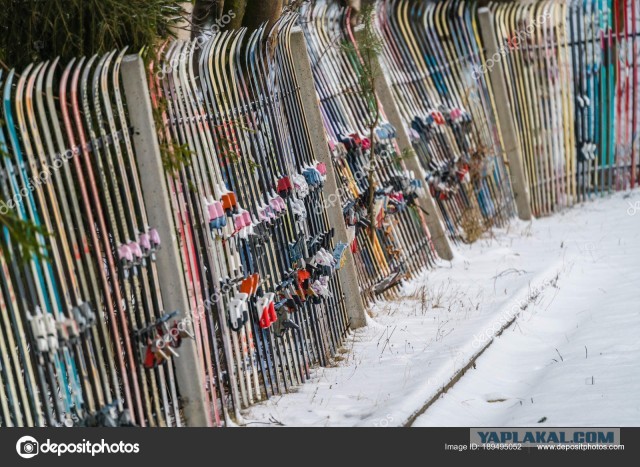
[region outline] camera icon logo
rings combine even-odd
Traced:
[[[35,456],[39,453],[39,445],[38,441],[34,438],[30,436],[23,436],[17,441],[16,446],[16,450],[19,456],[23,458],[27,459],[31,458]]]

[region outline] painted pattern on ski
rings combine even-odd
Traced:
[[[547,215],[574,204],[611,191],[629,189],[637,184],[637,70],[637,2],[622,0],[544,0],[489,4],[494,16],[497,36],[503,51],[500,58],[505,62],[512,115],[519,132],[518,137],[523,155],[534,215]],[[489,78],[493,70],[484,74]]]

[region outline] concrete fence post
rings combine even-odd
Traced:
[[[296,59],[294,63],[297,82],[300,89],[300,93],[306,125],[309,130],[312,147],[315,159],[326,164],[327,172],[325,188],[328,193],[335,194],[339,193],[332,161],[321,115],[311,65],[306,46],[305,38],[302,30],[296,27],[291,33],[291,47],[293,55]],[[345,293],[345,302],[352,330],[366,325],[366,313],[358,285],[358,277],[352,253],[347,249],[346,265],[339,270],[339,279]],[[341,203],[327,204],[327,212],[330,224],[334,227],[336,240],[343,242],[348,242],[347,233]]]
[[[174,224],[164,169],[162,164],[156,130],[153,117],[148,84],[142,59],[137,55],[126,55],[123,60],[121,68],[123,86],[129,113],[130,123],[134,127],[133,142],[144,196],[147,201],[146,206],[150,225],[157,229],[163,241],[163,248],[157,258],[157,267],[159,279],[159,287],[156,293],[161,293],[167,311],[178,311],[178,319],[191,318],[186,287],[181,278],[182,265],[179,250],[179,242]],[[178,381],[184,414],[188,426],[207,426],[206,395],[204,389],[204,376],[200,370],[195,342],[187,338],[182,344],[179,357],[175,359],[176,374]]]
[[[491,86],[495,100],[497,121],[500,128],[505,152],[507,157],[509,173],[518,215],[521,220],[530,221],[532,217],[530,194],[524,168],[522,153],[516,137],[516,131],[504,77],[506,73],[503,60],[496,60],[492,70],[485,70],[487,79]],[[482,40],[486,51],[485,56],[491,56],[500,53],[495,31],[493,13],[486,7],[480,7],[478,11],[478,15]]]
[[[407,169],[411,171],[424,183],[426,174],[414,150],[394,98],[391,88],[391,84],[378,59],[374,61],[373,65],[376,69],[372,70],[377,77],[375,81],[375,90],[386,117],[389,122],[396,130],[399,149],[411,155],[404,160]],[[425,188],[424,194],[417,199],[417,205],[426,215],[426,221],[430,234],[432,243],[439,257],[449,261],[453,259],[453,252],[445,230],[441,214],[429,190]],[[356,40],[360,40],[364,31],[359,27],[355,32]]]

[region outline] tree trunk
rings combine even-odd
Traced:
[[[227,29],[237,29],[242,26],[246,11],[249,0],[225,0],[223,7],[223,14],[227,14],[231,15],[231,11],[234,17],[226,26]]]
[[[284,4],[284,0],[251,0],[247,5],[242,25],[251,30],[258,28],[263,22],[268,22],[268,28],[270,28],[281,15]]]
[[[284,4],[284,0],[197,0],[195,4],[193,14],[194,36],[197,35],[202,31],[210,29],[217,24],[217,20],[216,13],[221,16],[227,15],[231,17],[231,21],[221,25],[220,29],[236,29],[244,26],[251,30],[255,29],[265,22],[271,27],[280,16],[282,12]]]

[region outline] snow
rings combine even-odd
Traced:
[[[470,246],[458,247],[455,260],[416,278],[404,286],[398,299],[375,304],[368,326],[351,334],[335,367],[315,369],[312,379],[293,393],[277,397],[249,409],[244,416],[249,426],[271,424],[294,426],[397,426],[412,421],[414,426],[540,426],[627,426],[640,424],[640,208],[640,191],[614,195],[529,223],[517,221]],[[475,364],[446,392],[420,413],[450,380],[476,356]]]

